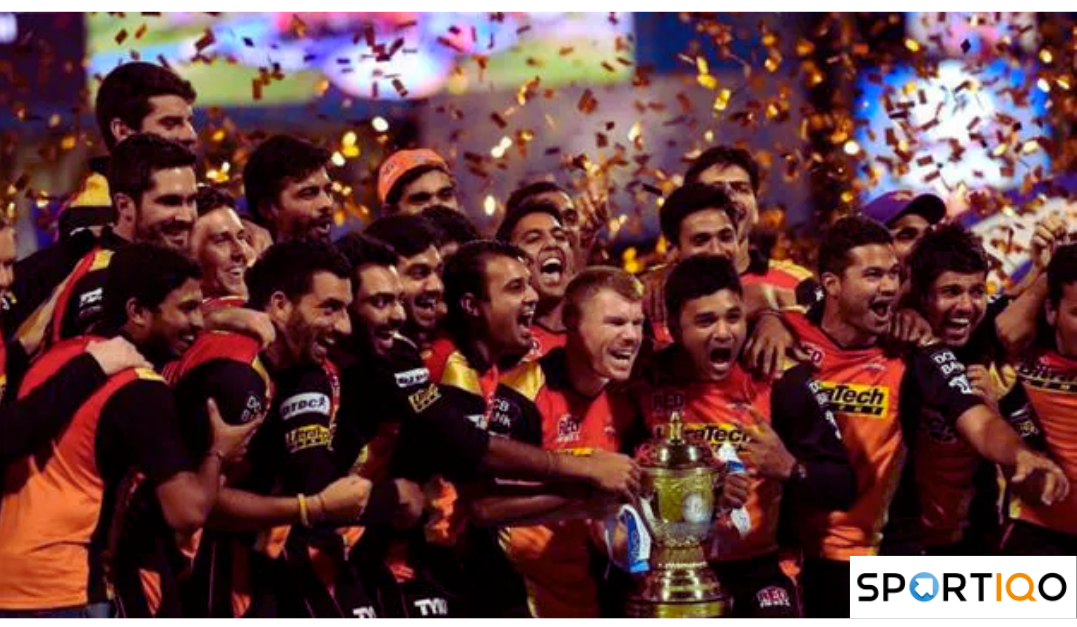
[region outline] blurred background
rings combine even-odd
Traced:
[[[484,233],[494,231],[509,193],[520,184],[544,177],[581,190],[589,182],[610,188],[611,215],[605,236],[614,258],[637,270],[662,255],[657,216],[660,200],[679,184],[689,161],[710,145],[733,144],[750,149],[762,166],[763,241],[775,255],[808,264],[822,225],[893,188],[932,191],[947,200],[950,216],[978,230],[997,259],[995,275],[1003,284],[1021,276],[1033,220],[1055,211],[1070,216],[1073,189],[1077,20],[1070,14],[1001,13],[727,14],[646,13],[154,13],[38,14],[0,13],[0,207],[19,216],[20,256],[53,241],[57,210],[86,172],[88,159],[105,153],[93,119],[92,100],[103,76],[119,64],[135,59],[165,64],[194,84],[204,177],[242,194],[242,168],[253,144],[268,134],[287,131],[331,148],[341,203],[339,228],[357,227],[379,215],[373,182],[380,161],[395,149],[424,146],[442,153],[454,170],[467,211]]]

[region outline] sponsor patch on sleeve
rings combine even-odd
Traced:
[[[298,415],[306,413],[315,413],[327,416],[330,416],[330,402],[329,397],[325,394],[313,392],[311,393],[303,393],[294,395],[284,400],[280,407],[280,413],[282,421],[286,421]]]
[[[405,389],[427,383],[430,378],[428,369],[424,367],[420,367],[411,370],[395,373],[395,377],[396,383],[399,388]]]
[[[440,393],[436,384],[430,384],[429,386],[413,394],[408,397],[409,402],[416,413],[421,413],[440,398]]]

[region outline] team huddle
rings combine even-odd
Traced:
[[[602,203],[542,180],[514,191],[493,239],[484,239],[467,217],[447,163],[428,148],[392,153],[377,172],[380,218],[333,241],[335,207],[329,152],[297,137],[274,135],[256,146],[243,169],[243,204],[224,190],[198,183],[192,86],[161,66],[130,62],[106,76],[97,97],[97,121],[108,151],[60,217],[58,242],[16,263],[14,225],[0,228],[0,286],[5,290],[0,413],[0,617],[619,617],[633,583],[632,544],[616,513],[639,492],[641,470],[632,457],[640,443],[667,435],[675,415],[688,438],[712,447],[721,476],[707,558],[740,617],[848,617],[850,557],[868,555],[1077,555],[1077,403],[1077,251],[1061,218],[1042,219],[1031,242],[1035,269],[1011,294],[988,297],[988,256],[975,236],[945,219],[946,207],[936,196],[891,192],[827,227],[813,270],[770,258],[754,245],[759,168],[746,150],[718,146],[699,155],[659,210],[669,261],[637,277],[601,263]]]

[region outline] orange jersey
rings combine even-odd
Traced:
[[[813,515],[801,525],[805,555],[845,561],[855,555],[875,555],[880,545],[890,503],[898,485],[906,454],[899,414],[899,393],[906,366],[901,359],[889,357],[878,347],[853,350],[842,349],[805,316],[791,313],[786,318],[810,354],[817,371],[814,378],[826,393],[837,420],[850,462],[855,471],[858,497],[851,509]]]
[[[771,416],[770,405],[770,383],[756,381],[739,365],[735,365],[728,377],[720,382],[696,381],[679,360],[680,355],[666,351],[658,356],[650,371],[630,386],[630,400],[636,413],[642,415],[648,431],[654,437],[664,438],[668,433],[668,422],[672,412],[681,411],[685,433],[706,439],[716,455],[723,442],[731,442],[741,453],[750,438],[745,432],[744,425],[756,421],[746,409],[749,405],[769,422]],[[747,536],[741,538],[735,533],[728,535],[717,520],[709,555],[709,560],[741,560],[772,552],[777,549],[777,531],[782,490],[780,482],[759,478],[752,481],[750,495],[745,507],[750,515],[752,526]],[[719,534],[735,536],[722,543],[719,549]]]
[[[551,331],[537,324],[531,325],[532,339],[532,347],[525,359],[532,360],[537,360],[549,353],[552,349],[565,347],[567,339],[567,332],[564,331],[558,332]]]
[[[1072,485],[1077,485],[1077,360],[1065,358],[1052,350],[1025,354],[1017,367],[1018,376],[1039,421],[1050,455],[1062,468]],[[1050,506],[1037,502],[1025,502],[1015,494],[1010,504],[1010,517],[1044,527],[1071,534],[1077,534],[1077,490],[1071,490],[1066,499]]]
[[[624,425],[618,424],[605,391],[593,398],[584,397],[575,392],[568,381],[564,351],[558,348],[538,362],[526,362],[504,376],[491,422],[491,430],[563,454],[587,454],[596,449],[618,451]],[[514,567],[525,579],[531,613],[537,617],[599,617],[596,585],[589,572],[590,523],[585,520],[571,520],[544,525],[509,527],[501,531],[500,543]]]

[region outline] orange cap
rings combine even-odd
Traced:
[[[426,149],[414,149],[397,151],[388,157],[382,164],[379,169],[377,187],[379,201],[383,203],[396,183],[407,173],[419,167],[430,166],[449,172],[448,166],[442,157],[432,150]]]

